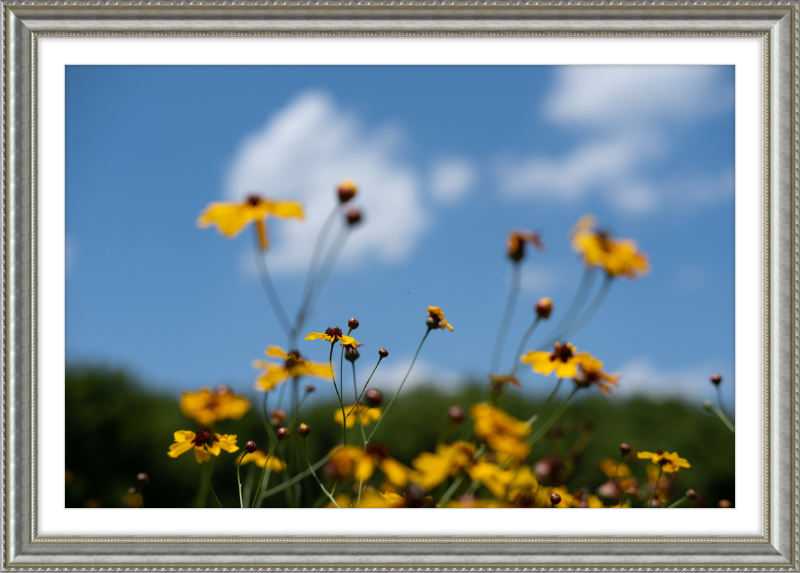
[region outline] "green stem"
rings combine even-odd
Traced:
[[[510,288],[504,313],[495,341],[490,369],[490,374],[495,374],[499,366],[500,358],[510,324],[519,291],[520,277],[520,264],[516,261],[512,266],[512,277],[510,283]]]
[[[379,355],[379,359],[374,368],[357,399],[354,405],[347,414],[348,418],[352,413],[356,406],[360,401],[370,382],[370,381],[382,359]]]
[[[293,485],[311,474],[311,472],[320,468],[330,459],[330,453],[311,466],[310,470],[305,470],[282,484],[276,486],[264,492],[264,493],[258,497],[263,500],[276,494]]]
[[[659,473],[657,478],[655,481],[653,489],[647,505],[648,508],[652,507],[652,501],[655,494],[658,488],[659,484],[663,471],[663,465],[660,465],[659,469]]]
[[[544,413],[552,400],[556,396],[562,382],[564,378],[559,378],[556,384],[548,397],[545,402],[540,409],[540,413]],[[539,413],[532,416],[526,423],[526,427],[531,427],[539,417]]]
[[[559,336],[555,334],[567,329],[570,322],[583,305],[591,289],[595,273],[594,267],[586,266],[579,287],[574,297],[565,313],[553,329],[548,337],[547,341],[557,341]],[[551,346],[553,342],[548,342],[545,347]]]
[[[259,491],[264,478],[264,475],[266,472],[269,460],[271,458],[272,454],[277,446],[279,442],[277,440],[273,445],[269,452],[262,471],[256,490]],[[255,496],[252,504],[251,508],[255,508],[256,503],[260,496]]]
[[[528,341],[540,322],[540,318],[538,314],[522,338],[519,345],[515,356],[513,365],[510,371],[510,375],[514,376],[522,363],[521,364],[520,358]]]
[[[318,477],[308,458],[305,445],[305,437],[302,441],[303,447],[303,451],[305,459],[308,465],[308,469],[313,476],[316,481],[321,489],[324,493],[331,501],[335,507],[340,508],[333,496],[324,486],[321,481]]]
[[[548,341],[544,346],[546,348],[557,342],[573,335],[589,320],[602,304],[611,287],[614,277],[607,274],[605,279],[592,302],[574,322],[555,337]]]
[[[564,412],[572,398],[580,388],[576,387],[572,391],[562,404],[558,407],[545,424],[540,427],[532,436],[529,440],[531,444],[535,443],[554,425]]]
[[[346,445],[346,424],[345,409],[342,397],[339,392],[336,382],[335,377],[332,366],[332,355],[335,344],[335,342],[331,342],[331,348],[329,358],[329,366],[331,370],[331,374],[334,388],[342,410],[343,420],[343,445]]]
[[[735,427],[734,425],[723,411],[719,408],[715,406],[712,406],[712,409],[725,424],[731,432],[735,434]]]
[[[249,452],[245,451],[238,461],[237,468],[237,479],[239,490],[240,504],[240,508],[244,508],[243,498],[242,483],[240,477],[240,467],[243,460]]]
[[[284,310],[268,272],[267,267],[260,249],[260,246],[257,229],[254,234],[255,240],[255,255],[260,278],[268,299],[279,322],[286,335],[290,335],[292,330],[290,322]]]
[[[417,349],[407,372],[403,380],[384,411],[382,415],[377,422],[375,427],[372,431],[366,442],[367,444],[372,438],[399,394],[409,375],[414,365],[424,343],[432,329],[429,326]]]
[[[211,461],[206,462],[207,466],[206,474],[208,479],[208,483],[212,494],[218,506],[221,508],[223,507],[214,489],[212,481],[212,476]]]
[[[357,422],[360,427],[364,446],[366,446],[366,436],[363,424],[361,418],[360,414],[360,410],[358,407],[358,402],[357,400],[354,406],[356,408],[357,416]],[[358,394],[356,378],[356,374],[355,361],[350,364],[352,364],[353,375],[354,397]],[[361,493],[359,489],[359,502],[360,500]]]
[[[456,478],[452,484],[447,490],[439,501],[439,505],[442,505],[448,501],[462,483],[464,478],[463,473],[456,477]]]
[[[667,507],[670,508],[674,508],[679,506],[689,499],[689,495],[684,495],[684,496],[669,506]]]

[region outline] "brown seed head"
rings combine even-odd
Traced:
[[[305,386],[305,390],[307,393],[311,393],[315,391],[315,386],[311,384],[306,384]]]
[[[277,430],[277,434],[278,440],[284,441],[289,439],[290,437],[290,432],[284,427],[282,427]]]
[[[252,441],[248,441],[245,445],[245,449],[247,453],[252,453],[256,451],[257,447],[257,443],[251,440]]]
[[[716,386],[718,386],[722,381],[722,377],[720,374],[716,373],[710,376],[710,382]]]
[[[337,192],[340,202],[341,203],[345,203],[354,197],[357,191],[357,187],[353,181],[349,179],[346,179],[339,183],[337,188]]]
[[[345,213],[347,224],[353,226],[359,223],[362,219],[362,214],[360,209],[356,208],[351,208]]]
[[[351,362],[355,362],[360,356],[359,352],[356,347],[352,346],[345,346],[345,359]]]
[[[358,320],[354,318],[350,318],[348,321],[348,325],[351,330],[356,330],[359,326],[359,322]]]
[[[379,357],[382,359],[388,357],[389,354],[387,350],[383,348],[380,348],[378,352],[379,352]]]
[[[297,432],[300,436],[304,438],[309,435],[311,431],[311,427],[307,424],[306,423],[302,423],[297,427]]]
[[[561,503],[561,496],[557,493],[551,493],[550,498],[551,503],[554,507],[555,506]]]
[[[366,402],[368,406],[372,407],[376,407],[381,404],[383,399],[383,395],[381,391],[376,389],[369,389],[365,395]]]
[[[343,334],[341,328],[337,327],[330,327],[326,329],[325,334],[332,337],[334,340],[334,342],[338,340]]]
[[[624,456],[629,454],[631,450],[631,446],[630,445],[626,443],[622,443],[619,447],[621,454]]]
[[[537,301],[535,307],[535,311],[537,315],[540,319],[548,319],[552,311],[553,304],[551,299],[547,297],[543,297]]]
[[[457,406],[451,406],[448,410],[448,415],[452,423],[459,424],[463,422],[465,417],[465,413],[463,409]]]

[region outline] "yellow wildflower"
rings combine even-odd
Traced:
[[[516,470],[514,478],[506,488],[505,498],[508,503],[515,507],[536,507],[536,492],[539,490],[540,486],[534,473],[529,466],[522,466]]]
[[[303,209],[300,203],[292,201],[274,201],[250,194],[242,203],[229,203],[217,202],[209,204],[197,220],[197,224],[201,229],[215,224],[223,235],[232,238],[239,234],[241,230],[251,222],[256,224],[260,247],[262,251],[266,251],[269,246],[266,220],[270,216],[285,218],[292,217],[300,219],[304,218]]]
[[[574,378],[577,373],[578,365],[599,369],[602,363],[587,353],[576,354],[576,348],[571,344],[555,343],[553,352],[531,351],[520,357],[520,361],[530,364],[533,370],[547,376],[555,370],[557,378]]]
[[[273,455],[269,456],[267,451],[263,450],[256,450],[255,452],[247,454],[245,451],[237,458],[237,462],[242,459],[241,465],[244,465],[253,462],[255,463],[257,467],[262,468],[266,465],[269,472],[279,473],[285,470],[287,466],[285,462],[282,461]]]
[[[648,452],[638,452],[637,455],[639,459],[649,459],[653,464],[660,465],[664,473],[675,473],[681,468],[689,468],[691,467],[687,460],[679,457],[677,452],[669,453],[659,449],[656,453]]]
[[[537,507],[546,507],[567,508],[576,506],[576,497],[569,493],[569,492],[565,486],[557,486],[559,487],[547,488],[540,488],[535,495],[535,503]],[[550,497],[553,492],[560,496],[561,500],[557,505],[553,506]]]
[[[410,479],[417,483],[426,491],[430,490],[442,483],[446,478],[456,476],[461,469],[467,469],[471,467],[476,450],[474,445],[463,441],[458,441],[451,444],[437,444],[435,453],[423,452],[412,461],[412,465],[416,470]]]
[[[381,416],[381,408],[371,408],[363,404],[359,404],[355,409],[352,404],[346,408],[347,416],[347,428],[352,428],[355,424],[358,419],[362,426],[369,426],[372,421],[378,421]],[[342,425],[344,415],[341,408],[334,411],[334,420],[337,424]]]
[[[507,488],[515,480],[515,471],[504,469],[495,464],[484,462],[479,462],[472,467],[468,472],[472,481],[477,481],[484,485],[493,495],[499,499],[505,498]]]
[[[497,452],[506,453],[519,460],[525,459],[530,452],[530,446],[522,439],[530,433],[530,427],[523,422],[486,403],[481,403],[472,405],[470,412],[475,422],[474,431],[487,445]]]
[[[270,357],[283,358],[284,364],[278,364],[261,360],[253,360],[253,367],[264,371],[259,375],[255,386],[257,390],[268,391],[291,377],[312,376],[331,379],[331,366],[318,364],[304,360],[296,349],[287,353],[277,346],[269,346],[265,354]]]
[[[428,319],[430,322],[432,328],[437,328],[442,329],[447,328],[451,331],[453,331],[453,327],[446,320],[443,312],[440,307],[430,306],[428,308]]]
[[[540,236],[537,232],[527,231],[523,231],[514,229],[509,234],[507,240],[507,255],[512,261],[517,262],[521,261],[524,255],[526,241],[531,244],[540,251],[545,250],[545,246],[542,242]]]
[[[632,279],[649,271],[647,256],[638,251],[635,241],[627,239],[612,239],[607,231],[594,230],[594,217],[590,215],[584,215],[579,221],[571,232],[573,249],[582,255],[586,265],[603,268],[609,276],[625,276]]]
[[[602,371],[602,362],[598,360],[594,360],[593,362],[587,361],[581,364],[580,370],[575,377],[575,382],[581,387],[587,387],[593,383],[602,391],[606,393],[611,393],[611,386],[616,386],[618,381],[622,376],[618,374],[608,374]]]
[[[221,449],[233,453],[239,449],[236,445],[237,436],[231,435],[212,434],[207,428],[201,428],[197,432],[185,431],[176,431],[174,434],[175,443],[170,446],[168,453],[169,457],[176,458],[187,451],[194,449],[195,458],[198,463],[202,463],[210,460],[212,456],[219,456]]]
[[[180,409],[184,415],[194,420],[201,426],[211,426],[215,423],[227,419],[240,420],[250,407],[250,402],[245,398],[236,394],[226,386],[219,386],[213,391],[207,388],[202,388],[195,392],[183,392],[180,399]]]
[[[619,478],[626,478],[631,476],[631,472],[630,467],[623,463],[619,463],[615,460],[608,458],[606,458],[600,461],[599,468],[608,478],[612,478],[616,475]]]
[[[305,340],[314,340],[321,339],[333,343],[340,341],[343,346],[351,346],[355,347],[361,345],[353,338],[343,334],[341,329],[337,327],[333,328],[327,328],[324,333],[309,333],[305,338]]]
[[[409,480],[411,469],[390,457],[388,448],[379,444],[371,443],[364,449],[353,446],[342,446],[332,451],[330,461],[332,471],[340,480],[351,476],[357,480],[366,482],[371,478],[376,468],[380,469],[389,481],[389,482],[398,487],[405,487]]]

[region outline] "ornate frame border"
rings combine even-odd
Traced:
[[[348,1],[112,1],[13,0],[2,3],[2,147],[3,200],[0,204],[3,247],[0,256],[4,305],[0,306],[4,351],[0,357],[2,378],[0,499],[3,569],[46,570],[278,571],[377,570],[651,571],[800,570],[800,224],[800,4],[781,1],[608,1]],[[36,515],[37,305],[37,180],[37,95],[36,74],[38,38],[57,36],[617,36],[762,37],[764,61],[764,287],[764,497],[764,537],[662,538],[297,538],[50,538],[38,536]]]

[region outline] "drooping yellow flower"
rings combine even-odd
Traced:
[[[290,378],[306,376],[315,376],[320,378],[331,379],[331,366],[319,364],[304,360],[296,349],[287,353],[277,346],[269,346],[265,354],[270,357],[283,358],[284,364],[278,364],[261,360],[253,360],[253,367],[263,370],[257,379],[255,386],[257,390],[268,391]]]
[[[453,331],[453,327],[445,319],[444,314],[440,307],[430,306],[428,308],[428,319],[433,326],[430,328],[437,328],[442,329],[447,328],[451,331]]]
[[[376,468],[381,470],[389,482],[398,487],[406,487],[411,473],[411,469],[390,457],[388,449],[384,446],[374,443],[369,443],[366,449],[359,448],[354,446],[341,446],[331,452],[330,461],[332,471],[340,480],[351,476],[356,480],[366,482],[371,478]]]
[[[226,386],[219,386],[213,391],[207,388],[202,388],[195,392],[183,392],[180,399],[180,409],[184,415],[194,420],[201,426],[211,426],[217,422],[228,419],[240,420],[250,407],[250,402],[242,396],[236,394]]]
[[[352,405],[346,407],[347,419],[347,428],[352,428],[359,419],[362,426],[369,426],[372,421],[378,421],[381,416],[381,408],[371,408],[363,404],[359,404],[355,409]],[[334,420],[337,424],[342,425],[344,415],[341,408],[334,411]]]
[[[255,463],[257,467],[262,468],[266,465],[269,472],[280,473],[286,469],[286,463],[282,461],[273,455],[269,456],[268,452],[264,450],[257,450],[252,453],[243,452],[237,459],[237,463],[241,459],[241,465],[244,465],[253,462]]]
[[[618,381],[622,376],[618,374],[609,374],[601,370],[602,366],[602,361],[596,360],[593,362],[588,362],[582,363],[580,369],[575,377],[575,381],[579,386],[584,387],[594,384],[602,391],[606,393],[611,393],[611,386],[616,386]]]
[[[584,366],[588,368],[599,369],[603,364],[587,353],[576,353],[576,348],[571,344],[554,343],[554,352],[530,351],[520,357],[521,362],[530,364],[533,370],[547,376],[555,370],[557,378],[573,378],[577,375],[578,365]]]
[[[236,445],[237,435],[228,435],[214,434],[206,428],[201,428],[197,432],[185,431],[176,431],[174,434],[175,443],[170,446],[168,453],[169,457],[176,458],[187,451],[194,449],[195,458],[198,463],[202,463],[210,460],[212,456],[218,456],[222,450],[232,453],[239,449]]]
[[[582,255],[586,265],[603,268],[609,276],[624,276],[632,279],[649,271],[647,256],[638,251],[635,241],[627,239],[614,239],[605,231],[599,231],[594,228],[594,216],[585,214],[571,231],[573,249]]]
[[[470,412],[474,420],[474,432],[494,451],[508,454],[519,460],[525,459],[530,452],[530,446],[522,439],[530,433],[530,427],[525,423],[486,403],[480,403],[472,405]]]
[[[451,444],[437,444],[435,453],[423,452],[411,462],[415,470],[410,480],[419,484],[425,491],[429,491],[443,482],[446,478],[456,476],[460,470],[472,467],[476,449],[474,445],[463,441],[458,441]]]
[[[266,251],[269,246],[266,220],[270,216],[283,218],[294,217],[302,220],[304,217],[302,204],[292,201],[274,201],[255,195],[249,195],[244,202],[236,203],[215,202],[209,204],[197,220],[197,225],[202,229],[215,224],[220,232],[228,238],[232,238],[239,234],[243,228],[252,222],[256,224],[261,251]]]
[[[659,449],[657,452],[638,452],[636,456],[640,459],[649,459],[653,464],[660,465],[664,473],[673,473],[679,471],[680,468],[690,468],[691,466],[686,459],[680,458],[677,453],[678,452],[669,453]]]
[[[319,339],[334,343],[338,341],[344,346],[362,346],[353,338],[343,334],[341,329],[338,326],[333,328],[327,328],[324,333],[309,333],[305,338],[305,340],[315,340]]]
[[[507,240],[507,255],[512,261],[517,262],[521,261],[524,257],[525,247],[526,242],[534,246],[538,251],[545,251],[545,245],[542,243],[540,235],[536,232],[530,231],[523,231],[514,229],[509,234]]]

